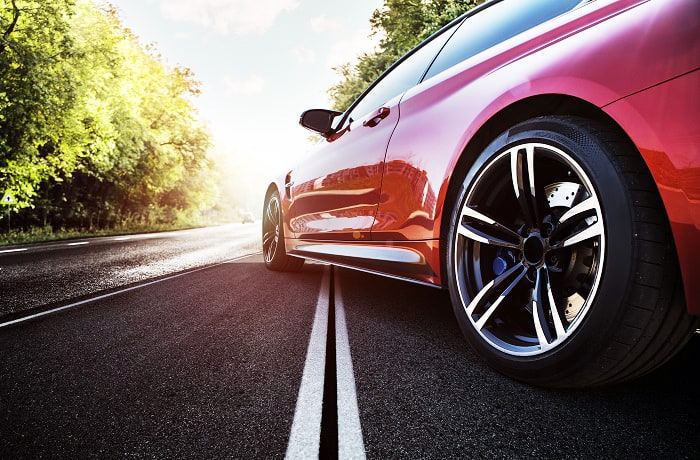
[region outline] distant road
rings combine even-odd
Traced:
[[[91,238],[22,246],[0,247],[0,316],[35,308],[57,305],[102,291],[113,289],[194,268],[218,263],[243,255],[260,251],[260,222],[253,224],[235,224],[182,231],[123,236]]]

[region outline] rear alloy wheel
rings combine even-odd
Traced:
[[[652,179],[634,148],[623,135],[599,123],[572,117],[539,118],[519,124],[496,139],[475,162],[463,183],[458,203],[452,215],[447,256],[448,277],[455,313],[466,337],[477,352],[502,373],[537,385],[573,387],[606,384],[636,377],[662,364],[684,344],[692,333],[694,321],[685,311],[677,276],[677,264],[666,217]]]
[[[265,265],[269,269],[277,271],[298,271],[302,269],[305,260],[299,258],[288,256],[285,249],[283,220],[279,196],[277,192],[274,192],[267,197],[263,214],[262,233],[262,246]]]

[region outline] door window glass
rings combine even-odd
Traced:
[[[461,24],[448,43],[444,46],[426,74],[425,79],[429,78],[464,60],[516,35],[575,8],[582,0],[505,0],[494,4],[470,16]]]
[[[394,97],[404,92],[420,82],[421,78],[433,59],[457,27],[454,25],[429,41],[407,57],[382,77],[362,98],[352,110],[349,117],[356,120],[379,108],[385,103]]]

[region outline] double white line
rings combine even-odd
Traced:
[[[326,267],[318,300],[301,383],[286,456],[288,460],[318,458],[320,451],[321,423],[322,417],[327,336],[328,332],[330,297],[330,267]],[[337,404],[338,459],[366,459],[359,414],[355,383],[343,303],[337,270],[334,279],[335,331]]]
[[[320,453],[321,427],[324,392],[325,372],[329,317],[329,308],[331,304],[330,279],[331,268],[327,266],[325,270],[318,300],[293,422],[286,456],[289,460],[318,458]],[[334,277],[335,355],[336,364],[338,459],[366,459],[360,421],[356,390],[343,302],[338,273]],[[188,271],[83,300],[71,304],[0,323],[0,328],[16,324],[122,294],[221,265],[250,257],[256,253],[239,257],[217,264]]]

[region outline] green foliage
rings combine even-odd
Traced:
[[[18,207],[29,207],[43,178],[58,178],[61,172],[71,168],[72,158],[63,156],[59,153],[63,143],[71,141],[62,135],[61,128],[66,122],[64,115],[71,108],[76,86],[71,82],[72,73],[70,66],[63,65],[66,59],[71,59],[72,38],[69,33],[70,14],[74,5],[70,0],[55,0],[50,2],[13,0],[4,2],[0,12],[0,30],[3,35],[0,44],[0,123],[0,179],[5,189],[14,193]]]
[[[378,77],[392,64],[415,46],[461,14],[483,2],[485,0],[385,0],[383,8],[376,10],[370,20],[373,33],[382,37],[377,50],[363,55],[359,58],[357,63],[346,63],[335,70],[341,75],[341,81],[330,89],[329,93],[335,110],[344,110]]]
[[[168,68],[152,47],[144,47],[122,26],[113,7],[99,7],[89,0],[0,0],[0,195],[9,190],[15,198],[13,222],[25,227],[86,228],[114,227],[125,221],[152,223],[172,222],[186,213],[211,206],[212,187],[207,177],[214,167],[209,157],[210,139],[191,102],[191,98],[199,94],[199,85],[189,68]]]

